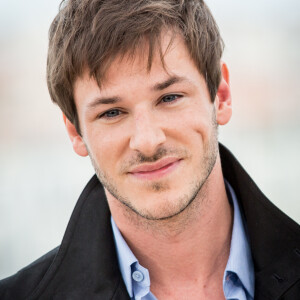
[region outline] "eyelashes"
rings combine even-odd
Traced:
[[[117,117],[118,116],[122,113],[121,110],[117,109],[112,109],[110,110],[109,110],[100,115],[99,118],[108,118],[108,119]]]
[[[122,109],[118,108],[112,108],[102,113],[96,118],[101,119],[111,120],[116,119],[122,115],[126,113]],[[163,104],[170,105],[177,102],[179,99],[183,97],[183,95],[177,94],[168,94],[166,95],[165,95],[159,99],[158,104]]]
[[[177,101],[178,99],[182,97],[182,95],[176,94],[168,94],[170,95],[166,95],[161,98],[160,102],[169,103],[171,103]]]

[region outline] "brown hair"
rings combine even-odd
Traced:
[[[99,86],[105,75],[106,71],[114,59],[119,55],[129,54],[133,57],[146,38],[148,46],[148,70],[150,70],[154,51],[158,48],[163,63],[163,56],[160,49],[161,33],[163,29],[171,29],[181,34],[185,41],[188,50],[199,71],[205,78],[212,101],[214,101],[221,78],[220,61],[223,50],[223,44],[218,27],[209,9],[202,0],[63,0],[60,6],[59,12],[52,23],[49,32],[49,45],[47,65],[47,83],[52,101],[57,103],[65,115],[75,126],[79,134],[80,128],[75,103],[73,97],[73,86],[76,79],[81,76],[86,69],[90,71],[90,76],[96,79]]]

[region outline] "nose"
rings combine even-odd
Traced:
[[[131,149],[139,152],[148,157],[154,155],[159,146],[163,144],[166,140],[165,134],[158,121],[156,120],[148,114],[144,113],[134,119],[134,128],[132,134],[130,138],[130,147]]]

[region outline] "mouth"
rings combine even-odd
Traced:
[[[177,168],[181,161],[182,160],[177,158],[172,157],[166,158],[165,158],[155,163],[151,164],[145,164],[135,167],[128,173],[135,177],[139,179],[152,180],[156,180],[169,174]]]

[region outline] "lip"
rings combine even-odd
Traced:
[[[170,158],[165,158],[155,163],[151,164],[144,164],[136,167],[131,170],[130,170],[129,174],[130,174],[138,178],[143,179],[151,180],[158,179],[168,174],[174,170],[179,164],[181,160],[177,158],[173,157],[168,157]]]

